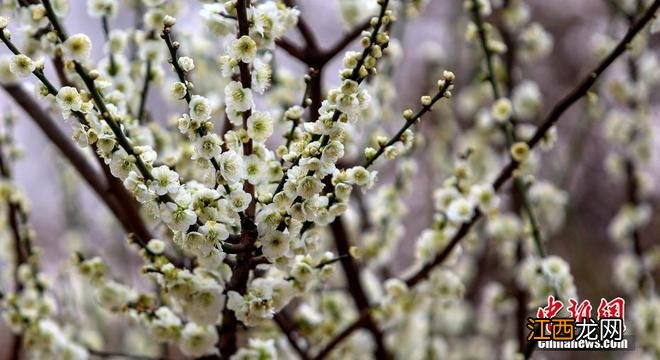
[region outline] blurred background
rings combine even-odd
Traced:
[[[618,248],[608,237],[607,227],[625,200],[625,185],[609,177],[604,170],[604,160],[609,146],[602,134],[601,124],[586,117],[582,100],[574,106],[562,117],[558,129],[559,141],[555,149],[543,155],[550,161],[544,161],[539,176],[560,186],[570,194],[565,225],[547,241],[547,253],[560,255],[569,262],[580,297],[595,300],[601,297],[610,298],[622,294],[612,281],[613,258]],[[29,197],[33,208],[31,220],[37,234],[36,245],[43,247],[44,269],[54,279],[67,275],[71,251],[81,244],[103,253],[106,261],[117,264],[112,271],[129,284],[140,283],[140,261],[126,243],[121,229],[97,198],[35,125],[6,94],[0,91],[1,112],[16,111],[20,118],[14,133],[15,142],[24,150],[24,156],[14,167],[15,180]],[[596,34],[607,34],[613,13],[604,0],[560,1],[530,0],[532,20],[541,24],[554,38],[554,49],[546,59],[523,69],[523,77],[535,81],[540,87],[544,100],[543,106],[546,111],[582,77],[597,62],[592,46]],[[464,41],[465,15],[461,1],[433,0],[421,15],[407,20],[401,41],[404,56],[393,74],[398,95],[392,107],[399,110],[415,105],[433,82],[429,77],[429,54],[438,58],[432,63],[455,72],[458,80],[457,92],[470,71],[465,59],[474,57],[474,48]],[[434,153],[418,150],[414,156],[420,159],[420,170],[407,200],[410,210],[405,220],[406,232],[392,273],[399,272],[412,262],[416,236],[431,222],[433,205],[430,193],[448,175],[438,173],[423,165],[434,157]],[[330,47],[346,30],[335,1],[319,0],[299,0],[299,7],[322,47]],[[101,57],[101,23],[87,15],[84,0],[72,0],[70,12],[65,22],[70,33],[85,32],[93,39],[96,59]],[[660,233],[660,215],[654,210],[652,221],[642,233],[642,246],[657,244]],[[179,18],[179,24],[188,28],[197,26],[198,3],[191,0]],[[340,55],[324,71],[324,89],[337,83]],[[302,75],[307,70],[279,49],[276,58],[295,73]],[[129,12],[112,21],[111,28],[129,27],[133,22],[133,14]],[[660,119],[660,94],[653,93],[653,119]],[[655,155],[648,169],[654,181],[660,170],[659,159]],[[162,95],[154,90],[149,106],[154,110],[162,101]],[[8,336],[6,328],[0,328],[0,359]],[[620,61],[609,70],[608,76],[624,71],[624,62]],[[653,192],[647,200],[655,209],[659,206],[657,192]],[[422,129],[433,131],[439,120],[422,123]],[[656,52],[660,47],[657,35],[649,46]],[[292,31],[286,36],[295,42],[300,40],[296,32]],[[387,180],[390,169],[384,166],[381,177]],[[70,134],[70,127],[61,122],[61,128]],[[656,154],[660,144],[656,141],[652,152]],[[496,269],[498,263],[488,264]],[[0,54],[9,51],[3,47]]]

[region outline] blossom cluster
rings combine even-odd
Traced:
[[[64,0],[13,1],[0,8],[0,39],[11,54],[0,56],[0,83],[16,98],[38,98],[48,109],[42,117],[58,114],[71,130],[73,148],[54,141],[113,214],[139,255],[145,285],[121,277],[103,249],[81,245],[71,257],[77,283],[102,310],[96,315],[122,317],[145,333],[135,341],[178,349],[186,357],[245,359],[310,358],[362,358],[371,351],[375,358],[453,358],[455,354],[487,359],[496,345],[501,358],[519,358],[528,350],[509,318],[528,314],[551,295],[563,299],[581,297],[568,260],[546,249],[552,238],[570,220],[568,191],[543,171],[559,136],[555,125],[563,111],[584,95],[591,113],[603,118],[604,136],[613,146],[605,164],[610,174],[626,186],[627,199],[611,222],[608,233],[621,249],[613,275],[619,286],[635,298],[635,329],[657,329],[658,303],[651,274],[660,264],[657,246],[644,253],[638,236],[651,220],[652,179],[644,170],[652,154],[651,90],[660,83],[660,76],[639,77],[658,66],[645,31],[628,23],[638,38],[600,44],[604,56],[628,47],[629,75],[623,79],[613,76],[604,84],[605,102],[580,87],[546,116],[545,85],[534,81],[529,70],[553,52],[553,36],[532,18],[531,5],[524,1],[464,0],[458,36],[469,45],[471,79],[457,79],[437,45],[425,43],[427,65],[435,80],[420,86],[417,104],[399,111],[394,69],[404,61],[405,23],[422,13],[429,0],[338,0],[338,9],[348,33],[331,49],[320,46],[294,1],[226,0],[193,5],[173,0],[86,0],[87,14],[103,31],[105,42],[100,46],[86,33],[68,34],[64,21],[73,3]],[[34,234],[27,224],[28,204],[13,185],[3,160],[0,199],[3,203],[1,238],[17,255],[8,268],[15,270],[15,291],[3,292],[1,314],[31,357],[83,359],[102,354],[103,340],[91,341],[72,328],[64,309],[58,309],[51,295],[58,293],[39,268],[41,251],[31,245]],[[429,205],[423,231],[416,235],[407,229],[407,219],[419,210],[407,197],[420,194]],[[657,353],[657,331],[644,331],[640,353]],[[279,64],[282,51],[306,65],[305,76]],[[659,5],[657,0],[620,11],[638,12],[647,23]],[[135,12],[138,21],[130,28],[111,28],[123,11]],[[340,69],[328,87],[323,81],[326,65],[341,56]],[[415,258],[404,271],[394,271],[403,247]],[[141,346],[149,355],[168,356],[159,346]],[[439,173],[420,191],[417,177]],[[591,85],[612,60],[581,82]],[[78,328],[105,333],[102,326],[85,323]],[[291,41],[291,32],[299,32],[304,44]],[[34,85],[33,93],[23,91],[25,81]],[[433,155],[420,162],[419,149]],[[0,137],[0,161],[7,141]],[[489,262],[498,263],[490,275]]]

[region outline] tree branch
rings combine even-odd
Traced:
[[[20,280],[19,269],[21,265],[27,263],[28,257],[21,244],[21,235],[20,226],[18,220],[18,210],[15,203],[8,197],[7,202],[8,209],[7,214],[7,221],[9,225],[13,239],[15,259],[14,260],[14,274],[15,291],[19,291],[23,288]],[[13,334],[11,338],[10,355],[11,359],[19,359],[22,351],[23,337],[21,334]],[[0,175],[7,180],[11,180],[11,173],[9,161],[6,161],[2,147],[2,141],[0,141]]]
[[[370,25],[370,18],[353,28],[352,30],[347,33],[329,49],[323,53],[322,58],[326,59],[326,63],[332,59],[349,45],[357,38],[360,36],[363,31],[369,29]]]
[[[303,62],[306,62],[305,56],[304,54],[304,50],[301,49],[296,45],[286,38],[276,39],[276,45],[293,57]]]
[[[355,331],[365,326],[366,323],[370,317],[369,311],[364,311],[366,312],[361,312],[357,319],[350,325],[337,335],[321,349],[318,353],[314,358],[314,360],[319,360],[323,359],[329,355],[332,351],[332,350],[346,339]]]
[[[78,149],[56,125],[54,120],[50,116],[24,89],[17,85],[3,85],[4,89],[14,100],[30,117],[44,133],[68,160],[86,182],[115,215],[127,232],[138,232],[130,225],[131,221],[127,218],[122,206],[119,203],[111,194],[109,185],[91,165],[87,159]]]
[[[310,358],[306,351],[300,346],[299,341],[299,336],[296,332],[293,322],[289,317],[284,311],[280,311],[280,312],[274,315],[274,321],[285,335],[292,347],[300,357],[302,360],[306,360],[310,359]]]
[[[359,266],[353,257],[349,256],[343,256],[339,260],[345,275],[349,292],[351,295],[359,312],[368,312],[370,305],[365,291],[362,285],[360,277],[361,271]],[[392,358],[385,346],[383,333],[372,317],[368,315],[363,326],[371,332],[376,348],[373,355],[378,359],[387,359]],[[337,254],[348,254],[350,246],[347,232],[341,216],[338,216],[331,224],[331,229],[337,250]]]

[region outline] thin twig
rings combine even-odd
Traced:
[[[311,359],[307,353],[301,346],[299,343],[300,339],[299,340],[300,335],[296,333],[295,326],[292,321],[289,317],[284,311],[280,311],[280,312],[274,315],[274,321],[285,335],[288,339],[289,343],[299,356],[302,360],[306,360]]]
[[[145,111],[145,107],[147,100],[150,82],[152,77],[151,74],[151,70],[152,64],[150,59],[146,59],[146,67],[145,72],[142,89],[140,97],[140,101],[138,110],[137,121],[140,122],[144,122]]]
[[[370,167],[385,151],[385,149],[400,140],[405,131],[419,120],[421,119],[423,115],[431,111],[435,103],[446,96],[446,93],[453,83],[453,81],[446,79],[443,85],[432,99],[430,105],[425,105],[415,114],[411,118],[407,120],[397,133],[385,144],[381,146],[373,156],[367,159],[363,166],[366,168]]]
[[[109,51],[109,64],[110,68],[108,69],[109,74],[112,76],[116,75],[117,71],[117,67],[116,62],[114,55],[111,50],[110,48]],[[110,33],[108,19],[105,15],[101,17],[103,31],[105,38],[106,42],[110,42]]]
[[[342,51],[365,31],[369,29],[370,23],[370,19],[367,20],[359,24],[346,34],[323,54],[323,58],[329,60],[333,58]]]
[[[13,245],[15,257],[14,264],[14,274],[15,291],[21,291],[23,286],[20,280],[19,269],[21,265],[27,263],[28,257],[22,245],[20,224],[18,218],[18,210],[17,205],[13,202],[11,198],[7,198],[7,220],[13,239]],[[13,334],[11,340],[10,355],[12,359],[19,359],[22,351],[23,336],[20,334]],[[0,174],[4,180],[11,181],[11,173],[9,161],[5,158],[3,150],[3,141],[0,141]]]
[[[489,46],[484,24],[481,14],[480,3],[474,0],[472,0],[471,14],[475,23],[480,44],[484,54],[487,70],[487,77],[491,86],[494,100],[498,100],[501,96],[497,82],[493,64],[493,54]],[[527,196],[527,190],[525,185],[520,178],[514,178],[514,191],[517,192],[521,205],[522,210],[527,217],[529,221],[532,232],[532,237],[540,257],[544,258],[546,254],[538,224],[531,205]],[[507,148],[507,152],[515,141],[515,122],[510,118],[500,127],[505,136]],[[509,89],[512,85],[512,68],[509,68],[508,79]]]
[[[369,310],[361,312],[356,320],[338,334],[320,350],[314,358],[314,360],[319,360],[323,359],[329,355],[332,351],[337,346],[350,336],[353,332],[365,326],[365,325],[369,318]]]
[[[276,40],[276,45],[293,57],[301,61],[305,62],[305,56],[303,50],[286,38],[281,38]]]
[[[369,300],[360,278],[361,270],[358,264],[352,256],[345,256],[339,259],[341,265],[344,271],[349,292],[354,300],[356,306],[360,312],[367,312],[370,307]],[[371,333],[376,346],[374,352],[375,359],[388,359],[392,357],[388,352],[384,343],[384,335],[372,317],[368,315],[365,321],[365,326]],[[330,226],[338,254],[348,254],[350,246],[347,231],[340,215],[332,222]]]

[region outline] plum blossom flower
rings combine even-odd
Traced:
[[[243,159],[234,150],[229,150],[221,154],[218,161],[220,168],[220,173],[227,182],[231,184],[239,182],[243,178],[245,174],[245,169]]]
[[[208,355],[217,354],[217,349],[214,347],[218,339],[218,335],[214,326],[208,325],[201,326],[193,322],[188,322],[181,332],[181,337],[179,341],[179,344],[182,351],[186,356],[197,357]]]
[[[36,63],[29,57],[22,54],[13,55],[10,59],[9,68],[10,72],[16,76],[21,77],[25,77],[29,75],[36,69]]]
[[[243,112],[248,110],[253,107],[252,91],[248,88],[243,88],[240,82],[232,81],[225,88],[225,98],[226,104],[228,109]]]
[[[171,170],[167,166],[163,165],[153,169],[151,172],[153,179],[149,186],[152,191],[159,195],[164,195],[168,193],[176,193],[179,189],[179,174]]]
[[[64,50],[66,55],[72,59],[77,61],[82,62],[86,61],[89,57],[91,53],[92,45],[91,41],[87,35],[79,33],[69,37],[64,43]]]

